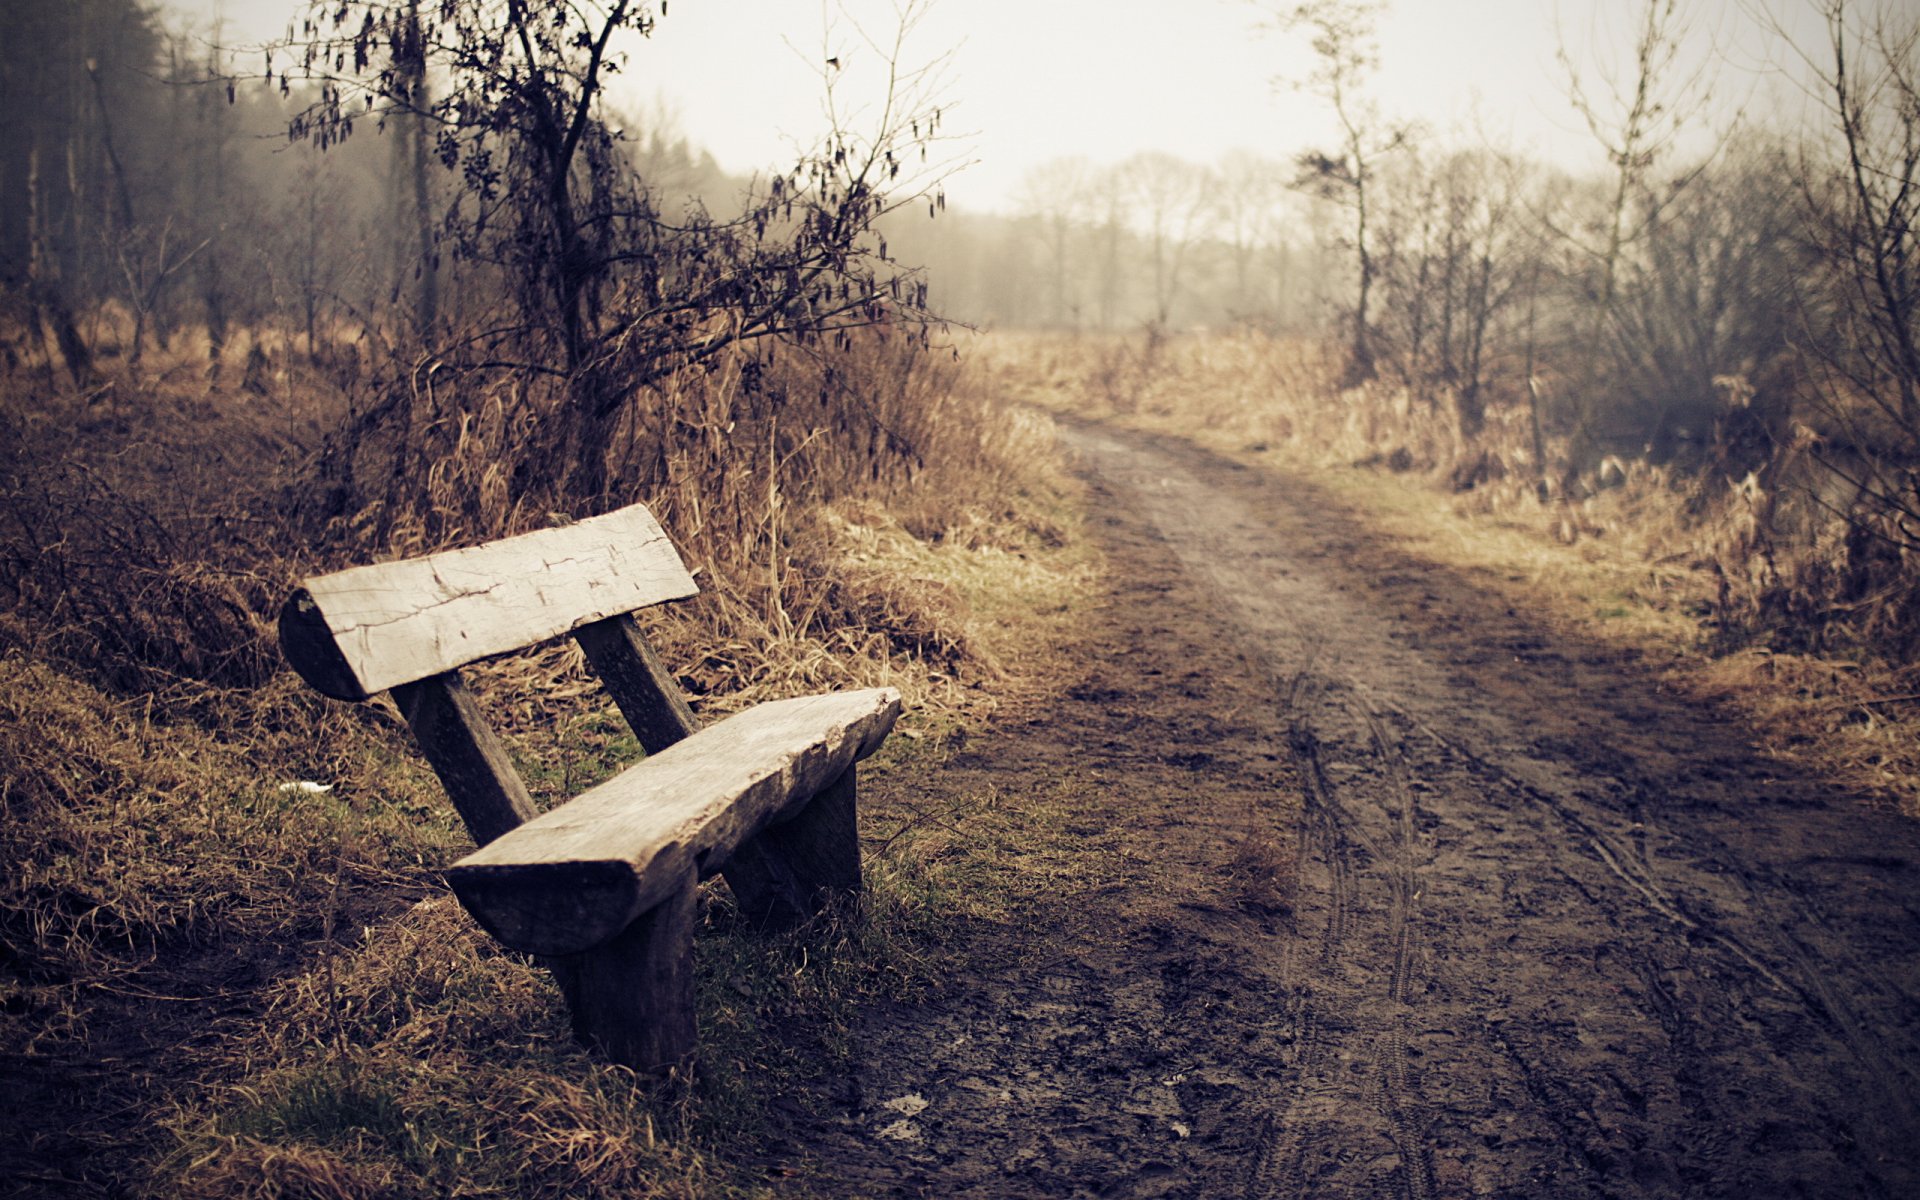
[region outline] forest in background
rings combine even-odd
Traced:
[[[1920,251],[1914,232],[1920,170],[1920,19],[1899,5],[1817,0],[1820,39],[1794,41],[1758,6],[1734,19],[1758,22],[1806,103],[1804,124],[1723,112],[1714,94],[1753,85],[1735,66],[1695,49],[1709,11],[1673,0],[1635,4],[1615,60],[1581,68],[1566,49],[1567,117],[1585,128],[1610,169],[1583,177],[1475,137],[1448,136],[1373,103],[1375,4],[1322,0],[1267,9],[1278,31],[1310,41],[1319,65],[1298,87],[1334,114],[1338,142],[1282,161],[1243,154],[1209,165],[1149,152],[1113,165],[1062,159],[1030,175],[1020,216],[920,231],[940,301],[995,325],[1084,333],[1108,351],[1077,371],[1112,410],[1200,408],[1266,442],[1399,470],[1432,470],[1439,485],[1498,507],[1528,491],[1563,540],[1598,527],[1582,514],[1598,493],[1621,488],[1650,501],[1650,520],[1686,531],[1661,546],[1715,575],[1720,593],[1710,617],[1717,645],[1861,653],[1911,665],[1920,641]]]

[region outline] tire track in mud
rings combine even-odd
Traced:
[[[1329,880],[1328,913],[1318,957],[1323,966],[1334,967],[1355,951],[1347,945],[1348,912],[1354,902],[1355,851],[1367,862],[1386,864],[1387,905],[1378,941],[1392,957],[1384,988],[1384,1004],[1361,1021],[1373,1037],[1361,1092],[1383,1117],[1400,1163],[1388,1182],[1395,1194],[1411,1200],[1425,1200],[1435,1194],[1430,1151],[1425,1139],[1426,1116],[1408,1065],[1407,1008],[1413,1001],[1410,985],[1417,932],[1412,917],[1416,892],[1413,798],[1404,776],[1395,775],[1388,785],[1398,813],[1385,846],[1349,812],[1327,772],[1318,727],[1326,727],[1324,692],[1312,710],[1298,713],[1289,730],[1289,745],[1302,770],[1304,810],[1313,828],[1314,853],[1328,864]],[[1317,1132],[1297,1117],[1300,1092],[1325,1072],[1327,1050],[1314,1020],[1292,1066],[1301,1081],[1284,1113],[1263,1124],[1262,1147],[1251,1173],[1249,1193],[1254,1195],[1302,1197],[1314,1194],[1305,1158]],[[1364,714],[1376,754],[1387,760],[1397,745],[1369,709]],[[1303,993],[1304,1004],[1342,1002],[1350,1013],[1365,1011],[1370,997],[1334,993],[1317,1002],[1311,991]],[[1286,1164],[1277,1180],[1269,1163]]]
[[[1386,765],[1392,799],[1397,810],[1394,868],[1389,877],[1393,908],[1389,925],[1395,953],[1388,986],[1389,1001],[1398,1006],[1386,1048],[1383,1089],[1388,1115],[1405,1168],[1406,1194],[1413,1200],[1430,1200],[1435,1195],[1432,1155],[1427,1139],[1427,1119],[1410,1078],[1407,1007],[1412,1001],[1411,985],[1415,932],[1415,906],[1419,898],[1416,873],[1415,797],[1402,747],[1370,703],[1363,710],[1378,758]]]
[[[1296,1031],[1290,1065],[1293,1081],[1284,1100],[1261,1115],[1245,1193],[1254,1200],[1305,1196],[1308,1181],[1306,1158],[1310,1145],[1307,1112],[1309,1093],[1328,1090],[1324,1079],[1329,1049],[1322,1032],[1318,1009],[1321,1002],[1312,989],[1300,989],[1291,1000],[1292,1020]],[[1345,829],[1319,754],[1317,739],[1308,725],[1297,721],[1289,731],[1290,744],[1302,770],[1303,812],[1314,857],[1327,871],[1323,925],[1317,957],[1324,969],[1343,959],[1355,872],[1350,854],[1352,841]]]
[[[1684,898],[1668,893],[1643,853],[1647,822],[1634,821],[1635,847],[1623,846],[1619,839],[1582,816],[1565,801],[1504,773],[1497,765],[1479,761],[1489,779],[1554,814],[1615,875],[1643,898],[1645,904],[1693,937],[1712,942],[1743,964],[1757,979],[1792,997],[1839,1038],[1872,1080],[1883,1101],[1913,1127],[1920,1128],[1920,1114],[1909,1086],[1891,1064],[1920,1062],[1913,1039],[1871,1030],[1828,980],[1834,972],[1865,976],[1879,974],[1869,965],[1851,957],[1823,961],[1789,928],[1789,920],[1810,921],[1814,917],[1793,891],[1774,880],[1765,892],[1758,885],[1759,873],[1739,862],[1722,846],[1697,833],[1693,839],[1742,890],[1762,932],[1772,944],[1779,966],[1769,964],[1766,954],[1709,916],[1697,915]],[[1793,918],[1781,918],[1774,913],[1780,897],[1795,910]]]
[[[1817,961],[1821,956],[1792,932],[1790,922],[1819,923],[1805,900],[1781,881],[1740,861],[1725,844],[1697,830],[1691,838],[1723,875],[1739,885],[1782,965],[1770,965],[1766,954],[1710,917],[1696,913],[1684,898],[1669,892],[1646,857],[1646,842],[1652,828],[1639,797],[1650,785],[1644,781],[1627,781],[1634,795],[1626,839],[1604,829],[1595,817],[1581,814],[1575,801],[1536,785],[1409,717],[1418,730],[1440,747],[1469,761],[1491,784],[1552,814],[1566,825],[1575,845],[1582,845],[1650,908],[1690,935],[1716,944],[1760,979],[1783,994],[1794,996],[1839,1038],[1873,1080],[1884,1101],[1919,1129],[1920,1113],[1909,1087],[1891,1063],[1920,1063],[1920,1044],[1910,1037],[1883,1034],[1868,1028],[1847,1000],[1828,981],[1837,966],[1847,973],[1878,979],[1877,968],[1851,957],[1841,962]],[[1793,916],[1784,919],[1774,912],[1783,899]]]
[[[1302,929],[1320,930],[1315,953],[1278,949],[1295,981],[1284,1000],[1297,1034],[1278,1064],[1285,1081],[1256,1115],[1243,1195],[1920,1195],[1920,1110],[1914,1102],[1920,1046],[1920,940],[1899,873],[1920,857],[1914,827],[1836,803],[1811,780],[1789,780],[1710,719],[1632,687],[1627,663],[1590,647],[1578,656],[1549,648],[1541,669],[1487,651],[1523,619],[1426,621],[1427,601],[1473,601],[1469,588],[1405,561],[1370,575],[1365,560],[1391,558],[1353,526],[1273,480],[1172,440],[1087,428],[1068,434],[1091,472],[1129,491],[1219,608],[1215,618],[1266,670],[1304,781]],[[1509,640],[1536,650],[1556,640],[1532,631]]]
[[[1626,840],[1608,831],[1553,790],[1530,783],[1407,714],[1407,720],[1436,745],[1467,759],[1490,783],[1546,810],[1566,824],[1571,834],[1652,909],[1692,936],[1713,941],[1777,991],[1798,997],[1807,1010],[1833,1029],[1874,1082],[1884,1101],[1914,1127],[1920,1129],[1920,1112],[1908,1081],[1890,1066],[1894,1063],[1920,1064],[1920,1042],[1909,1036],[1887,1036],[1868,1028],[1845,998],[1827,981],[1835,966],[1847,973],[1874,979],[1884,993],[1901,991],[1883,979],[1874,965],[1851,956],[1836,964],[1791,932],[1790,924],[1823,924],[1802,895],[1775,876],[1744,863],[1723,843],[1695,830],[1691,838],[1727,878],[1736,881],[1783,965],[1769,965],[1766,954],[1710,918],[1695,913],[1683,898],[1669,893],[1646,858],[1646,845],[1652,825],[1640,798],[1652,785],[1646,781],[1631,781],[1632,796]],[[1792,916],[1780,917],[1776,911],[1783,901]]]

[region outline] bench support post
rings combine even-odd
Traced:
[[[623,933],[593,950],[549,961],[569,1004],[575,1035],[580,1042],[641,1073],[656,1074],[691,1066],[696,1046],[693,946],[697,878],[689,868],[669,897],[634,920]]]
[[[581,627],[573,635],[648,755],[657,753],[697,731],[699,724],[670,673],[630,614],[623,614]]]
[[[771,826],[739,847],[722,869],[741,909],[750,920],[763,926],[778,928],[800,923],[819,913],[833,896],[858,894],[863,885],[857,834],[856,768],[852,766],[785,821]]]
[[[537,809],[505,750],[481,714],[458,672],[447,672],[392,687],[391,694],[423,754],[434,769],[479,847],[534,817]]]

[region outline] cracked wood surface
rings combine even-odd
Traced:
[[[482,545],[400,561],[354,568],[311,579],[289,600],[281,616],[281,642],[290,661],[311,684],[328,695],[355,700],[648,606],[697,594],[698,587],[659,525],[644,507],[637,505],[600,517]]]
[[[900,694],[890,687],[770,702],[706,728],[483,847],[448,869],[447,877],[463,904],[495,937],[514,949],[541,955],[574,955],[606,942],[667,896],[686,868],[711,876],[735,848],[794,812],[880,746],[900,712]]]

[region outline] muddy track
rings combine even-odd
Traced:
[[[792,1122],[788,1135],[827,1195],[1581,1197],[1920,1196],[1920,829],[1759,756],[1725,716],[1669,694],[1630,652],[1589,644],[1508,609],[1467,575],[1417,560],[1308,487],[1172,441],[1088,425],[1065,434],[1090,482],[1118,583],[1103,627],[1088,640],[1088,679],[972,750],[937,787],[1020,786],[1067,771],[1090,777],[1151,868],[1112,883],[1111,903],[1063,911],[1045,927],[1004,930],[1003,967],[955,984],[928,1006],[871,1015],[857,1068],[824,1107]],[[1242,904],[1229,885],[1234,847],[1282,813],[1300,851],[1290,914]],[[929,1102],[907,1136],[879,1137],[887,1099],[911,1092]]]

